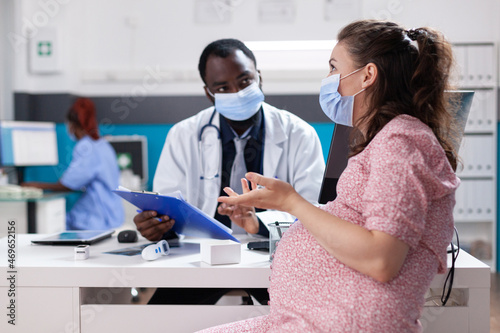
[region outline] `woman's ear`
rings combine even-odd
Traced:
[[[76,131],[76,127],[77,127],[75,123],[70,121],[69,123],[68,121],[68,132],[73,134],[74,136]]]
[[[364,76],[363,77],[362,88],[365,89],[369,87],[374,84],[377,79],[378,75],[378,70],[375,64],[371,63],[368,63],[365,67],[363,71]]]

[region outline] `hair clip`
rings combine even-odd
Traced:
[[[406,34],[410,40],[415,41],[416,41],[418,37],[421,33],[422,32],[418,29],[409,29],[411,30],[406,30]]]

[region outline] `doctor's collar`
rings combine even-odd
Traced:
[[[252,123],[249,128],[245,131],[244,136],[249,136],[258,141],[261,141],[260,134],[260,129],[263,123],[263,111],[262,106],[259,111],[253,116],[249,119],[244,122],[251,120]],[[235,130],[231,126],[226,118],[219,114],[220,120],[221,139],[223,144],[233,140],[237,136]]]

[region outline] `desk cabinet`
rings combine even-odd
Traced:
[[[18,200],[0,200],[0,221],[5,221],[14,219],[16,222],[16,231],[19,233],[45,233],[49,234],[66,230],[66,200],[64,195],[49,196],[51,195],[42,198]]]
[[[0,302],[2,310],[2,319],[0,322],[0,332],[32,332],[71,333],[79,331],[79,288],[41,287],[17,287],[15,301],[15,326],[8,323],[7,311],[8,301],[7,297],[8,287],[0,287]],[[22,278],[22,273],[17,276]]]
[[[270,310],[269,306],[224,306],[190,305],[90,305],[81,306],[81,333],[109,333],[111,328],[117,332],[137,332],[141,331],[158,332],[156,331],[183,333],[191,333],[205,328],[268,314]],[[489,332],[489,314],[480,322],[475,321],[470,307],[425,307],[420,320],[424,329],[424,333],[436,333],[451,332],[456,333]]]
[[[89,304],[81,306],[81,333],[109,333],[111,327],[113,332],[173,332],[177,333],[194,332],[209,327],[268,314],[270,306],[221,306],[199,305],[94,305]]]

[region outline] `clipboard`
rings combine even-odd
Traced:
[[[172,230],[179,234],[194,237],[220,239],[229,239],[239,243],[241,242],[231,235],[232,230],[194,206],[184,200],[172,196],[162,195],[157,193],[144,191],[113,190],[113,192],[143,211],[151,210],[156,211],[161,215],[166,215],[175,220]]]

